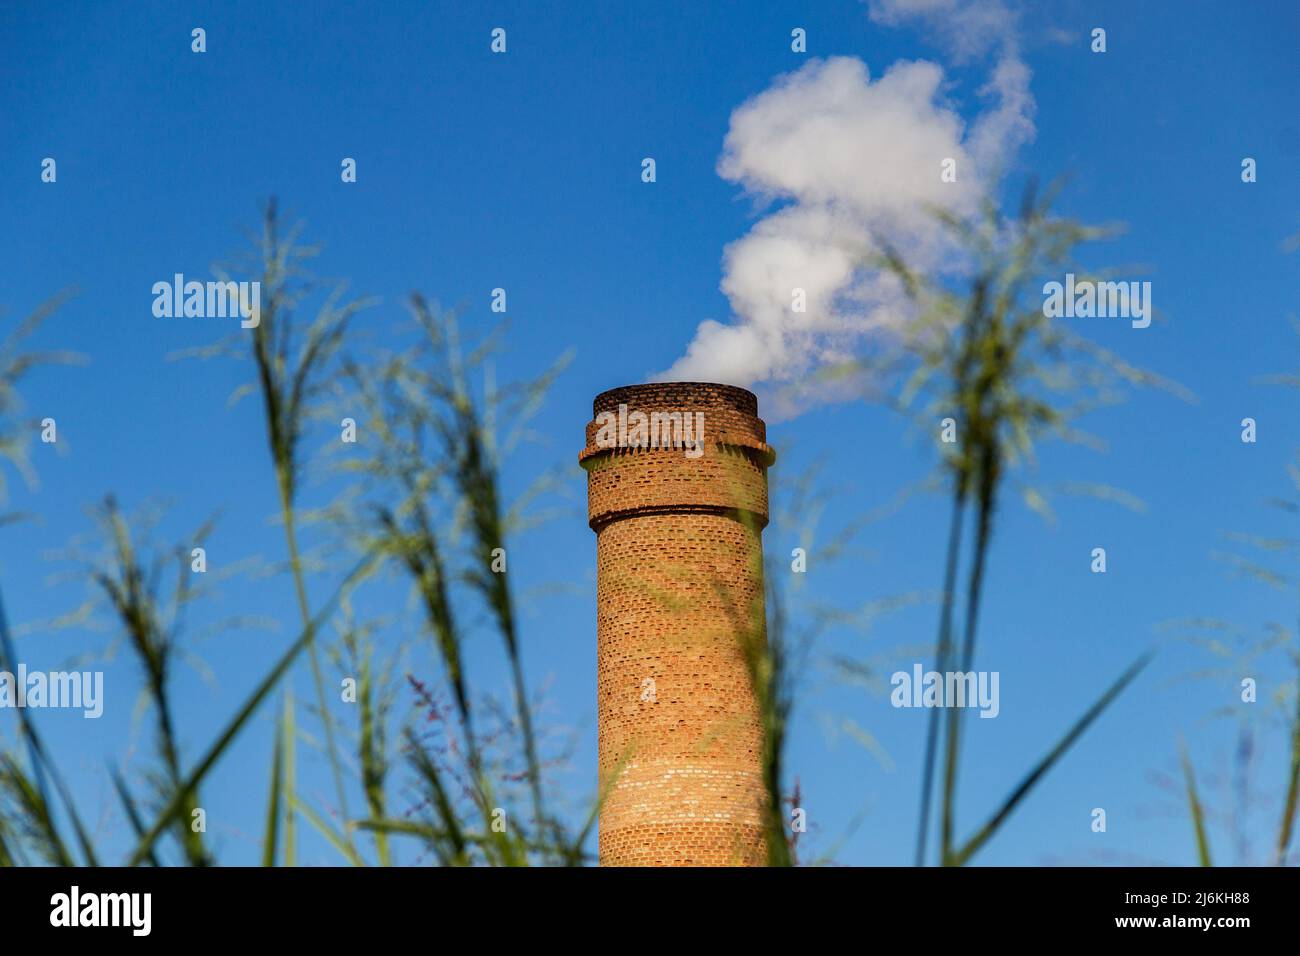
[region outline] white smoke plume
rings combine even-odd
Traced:
[[[933,272],[956,266],[955,252],[931,207],[970,215],[1016,149],[1034,135],[1030,72],[1017,53],[1012,14],[999,3],[972,4],[963,0],[873,0],[868,11],[875,22],[892,25],[915,19],[928,26],[957,63],[994,55],[991,75],[979,93],[990,105],[968,125],[946,100],[944,69],[927,61],[901,61],[873,80],[865,63],[850,56],[811,61],[799,71],[783,76],[733,112],[717,172],[772,210],[724,250],[722,288],[734,314],[729,324],[709,319],[700,324],[684,355],[657,378],[664,380],[708,380],[753,387],[767,385],[766,414],[775,419],[796,414],[812,403],[836,398],[835,390],[811,376],[819,369],[851,358],[866,338],[907,321],[908,308],[896,279],[866,265],[869,255],[889,243],[913,266]],[[957,182],[941,182],[941,162],[955,160]],[[792,308],[796,288],[806,295],[806,312]]]

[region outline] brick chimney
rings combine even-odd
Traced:
[[[761,769],[762,728],[743,649],[745,638],[765,640],[760,532],[768,521],[766,469],[774,462],[754,395],[743,388],[705,383],[663,383],[621,387],[597,395],[580,462],[588,474],[589,524],[597,535],[599,769],[602,789],[612,781],[599,820],[599,863],[618,866],[763,865],[766,855],[761,813],[765,797]]]

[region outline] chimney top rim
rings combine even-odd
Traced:
[[[604,390],[597,394],[593,400],[593,412],[598,413],[612,404],[617,405],[612,399],[623,396],[631,396],[640,391],[650,392],[659,391],[681,391],[683,400],[690,398],[690,392],[697,390],[711,390],[720,397],[730,398],[735,404],[736,409],[757,417],[758,398],[754,392],[744,387],[725,383],[701,381],[662,381],[627,384]]]

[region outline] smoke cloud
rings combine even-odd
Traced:
[[[741,105],[733,113],[717,169],[720,176],[741,186],[766,213],[746,234],[724,248],[721,288],[734,312],[730,322],[702,321],[685,353],[657,379],[714,381],[764,389],[769,418],[790,417],[814,403],[839,398],[836,388],[814,377],[815,371],[857,355],[865,338],[887,334],[908,320],[908,306],[898,281],[866,264],[887,243],[915,267],[942,274],[959,267],[956,251],[932,212],[935,207],[970,215],[1014,151],[1034,136],[1030,72],[1017,53],[1012,14],[999,3],[977,5],[960,0],[872,0],[868,15],[885,26],[915,21],[930,29],[956,63],[991,56],[993,69],[978,92],[987,105],[969,125],[946,100],[944,69],[928,61],[900,61],[874,79],[863,61],[850,57],[815,59]],[[940,175],[943,161],[955,161],[956,182],[943,182]],[[805,311],[794,308],[801,289]]]

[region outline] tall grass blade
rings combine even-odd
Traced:
[[[277,720],[274,738],[270,789],[263,847],[262,866],[274,867],[278,848],[281,815],[283,803],[283,735],[284,721],[282,717]]]
[[[1292,720],[1290,764],[1286,794],[1276,850],[1276,865],[1283,865],[1291,842],[1298,801],[1300,797],[1300,678],[1298,678],[1296,689],[1296,712]]]
[[[4,792],[18,807],[20,819],[26,821],[26,835],[34,842],[38,851],[47,862],[62,867],[72,867],[77,865],[60,835],[52,817],[49,805],[15,760],[8,754],[0,755],[0,792]]]
[[[127,865],[136,866],[146,857],[161,834],[171,825],[189,795],[219,760],[253,714],[278,683],[302,651],[308,646],[316,631],[335,609],[340,599],[354,584],[368,573],[374,561],[374,555],[366,555],[344,580],[314,618],[249,697],[159,815],[130,856]]]
[[[285,835],[284,866],[289,867],[296,867],[297,829],[296,817],[291,801],[296,789],[296,744],[297,736],[293,693],[291,689],[286,692],[283,715],[281,743],[284,751],[285,764],[283,789],[286,797],[285,817],[284,821]]]
[[[1205,824],[1203,808],[1198,796],[1194,772],[1185,744],[1182,748],[1181,761],[1186,795],[1196,837],[1199,866],[1211,868],[1212,864]]]
[[[311,807],[295,794],[290,793],[288,798],[290,806],[303,814],[308,821],[353,866],[362,867],[366,865],[354,848]]]
[[[1079,737],[1138,675],[1153,656],[1148,652],[1137,659],[1070,729],[1049,753],[1038,763],[987,822],[966,844],[952,854],[945,864],[955,866],[964,865],[995,833],[1036,784],[1068,750]]]
[[[940,673],[947,672],[952,652],[952,621],[955,598],[956,577],[961,549],[961,541],[966,494],[963,481],[958,477],[958,485],[954,492],[954,498],[945,563],[943,594],[943,607],[935,652],[936,670]],[[914,865],[918,867],[924,865],[934,784],[934,774],[940,723],[939,709],[933,707],[928,716],[923,766],[921,808]]]
[[[57,832],[52,830],[54,824],[49,812],[50,803],[45,785],[46,771],[53,782],[75,834],[87,866],[97,866],[98,862],[93,846],[77,812],[69,790],[54,766],[47,756],[40,738],[26,708],[18,708],[18,718],[22,735],[27,742],[34,779],[29,782],[15,762],[6,755],[12,766],[10,781],[24,792],[30,787],[39,803],[33,805],[25,795],[23,800],[29,806],[42,808],[42,829],[48,830],[47,837],[57,838]],[[0,659],[0,668],[17,670],[17,661],[8,627],[3,601],[0,599]]]
[[[115,789],[123,806],[124,811],[135,835],[138,839],[144,836],[144,826],[136,804],[128,788],[117,769],[110,767],[110,775]],[[151,851],[148,856],[149,862],[156,867],[161,866],[155,854]]]

